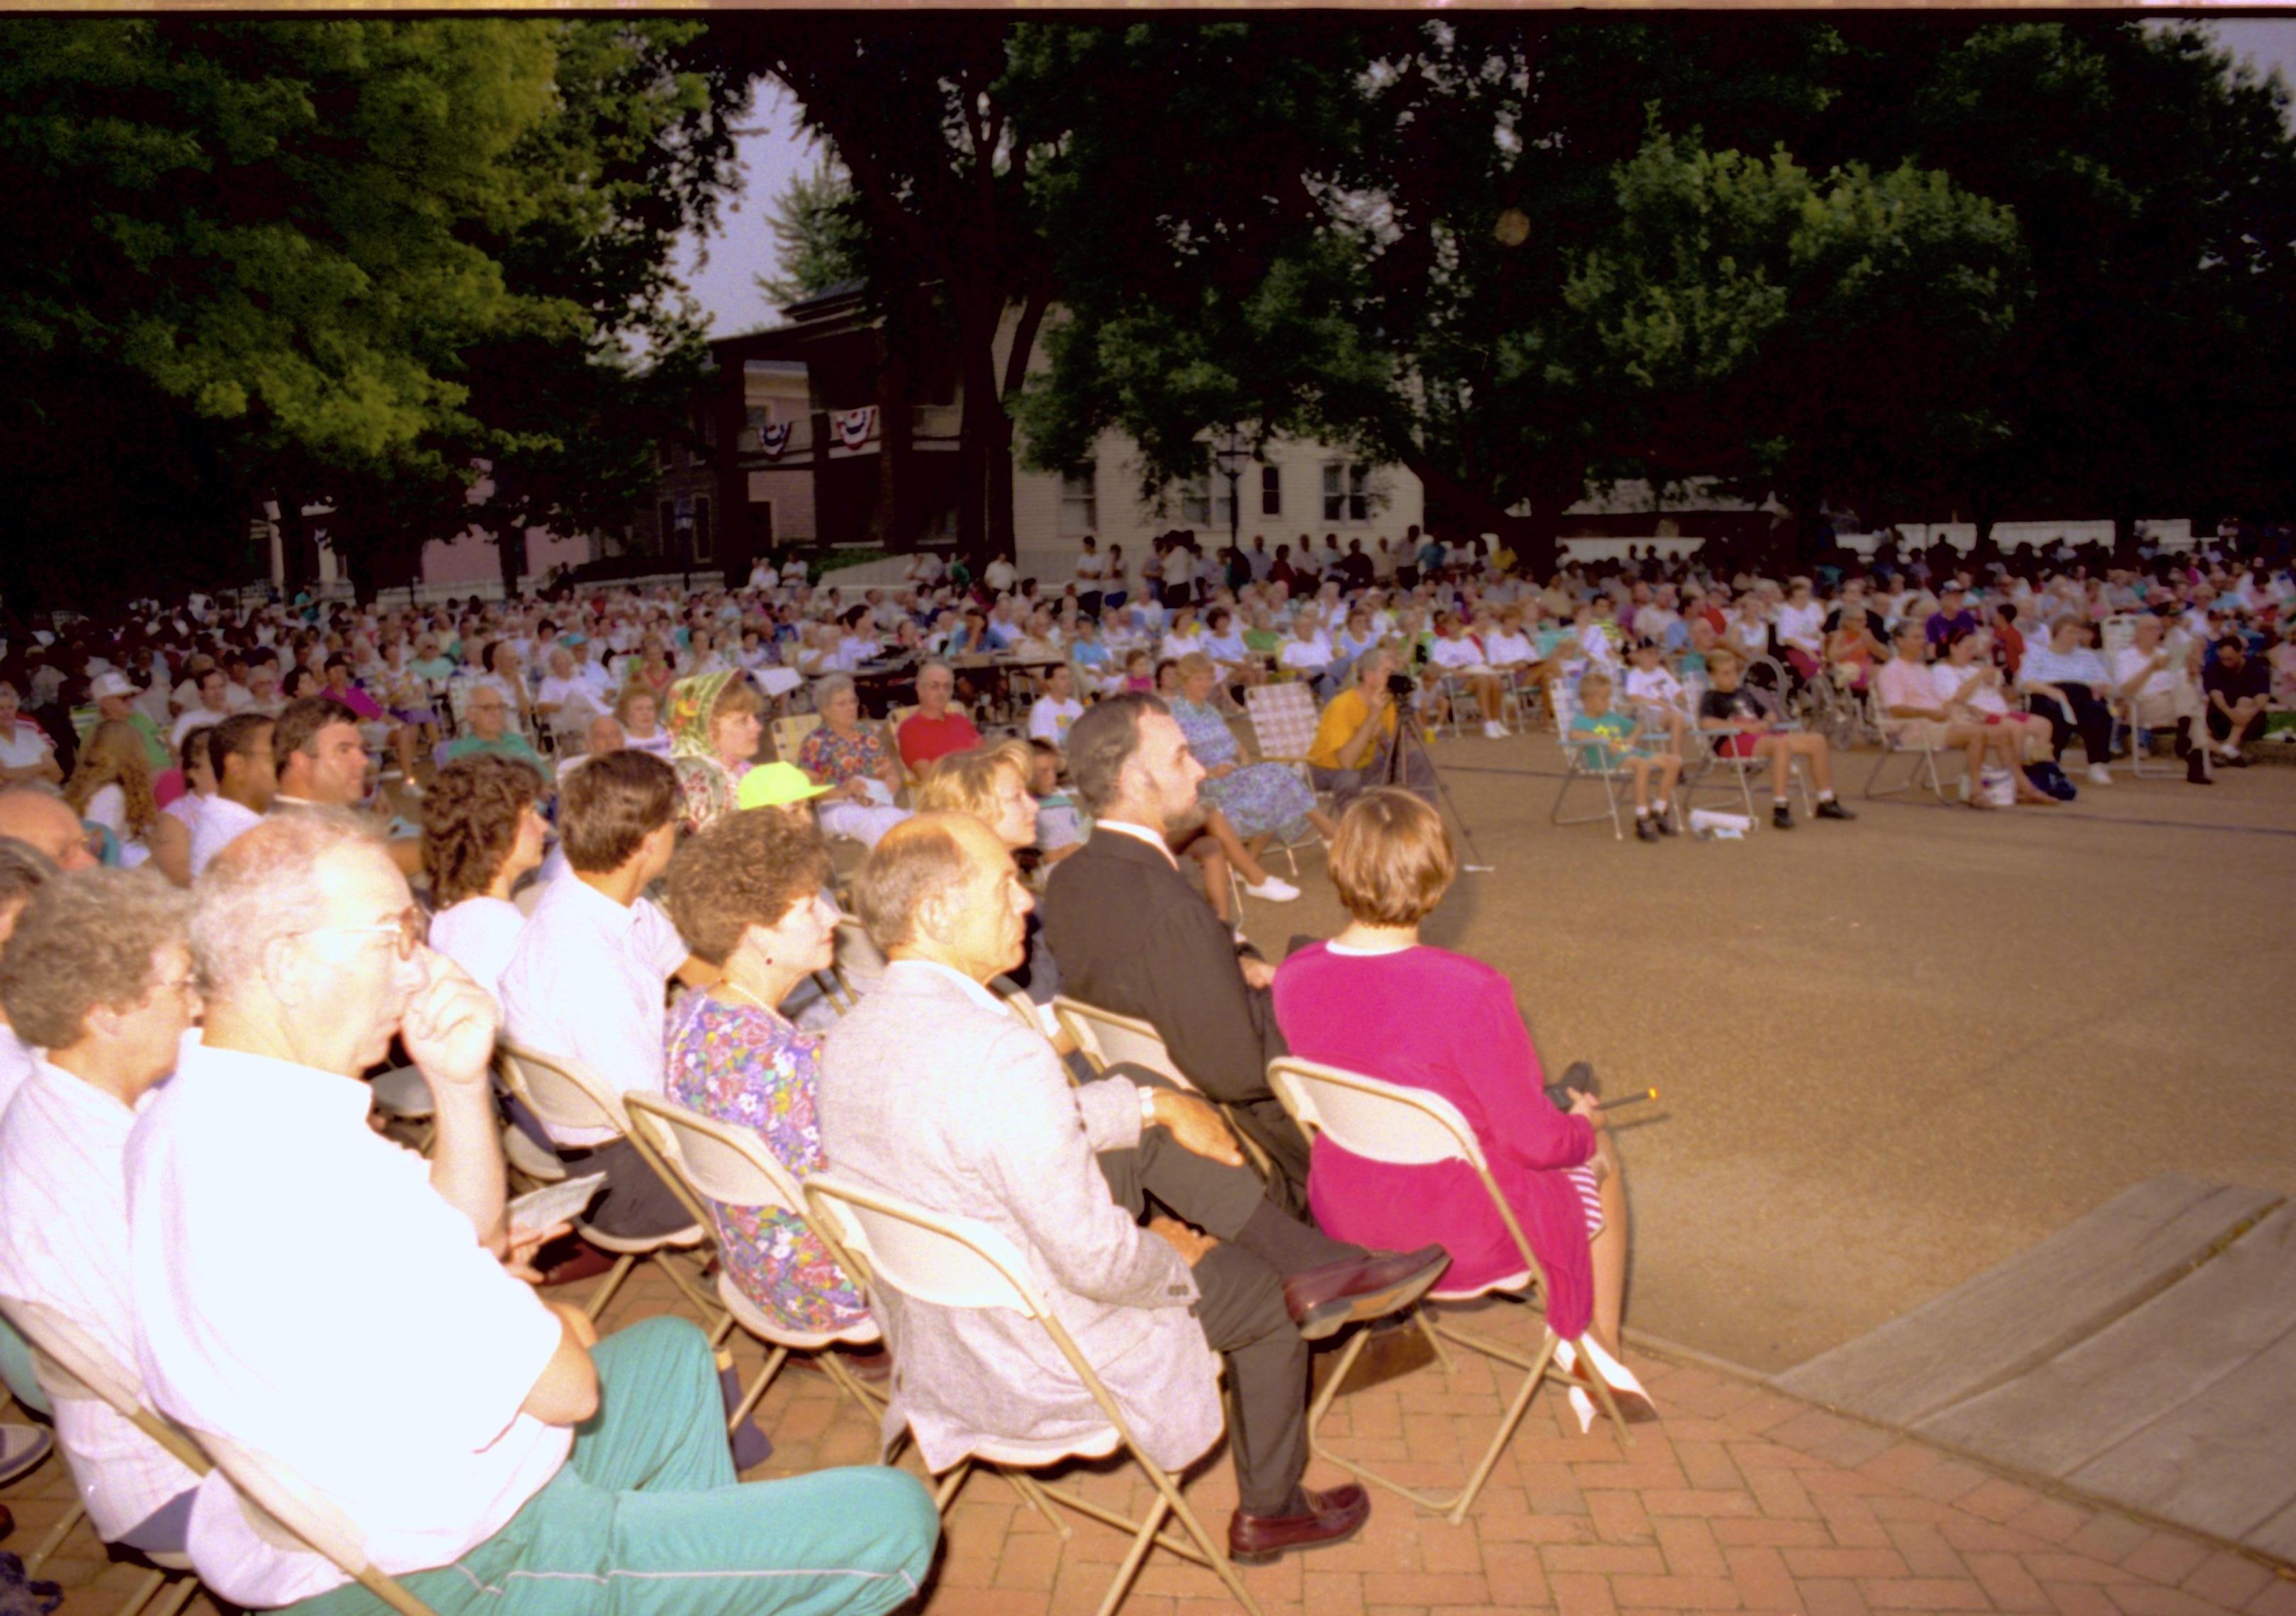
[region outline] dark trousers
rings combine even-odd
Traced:
[[[2239,745],[2254,744],[2261,740],[2267,723],[2267,715],[2259,713],[2244,726],[2238,736],[2231,735],[2231,719],[2211,704],[2205,712],[2205,723],[2209,734],[2219,742],[2227,742]]]
[[[2109,756],[2113,721],[2111,711],[2085,684],[2073,683],[2060,685],[2072,703],[2073,712],[2069,719],[2061,705],[2042,695],[2034,701],[2035,710],[2047,718],[2052,729],[2053,753],[2060,763],[2072,739],[2079,734],[2090,765],[2104,764]]]
[[[1234,1242],[1266,1201],[1265,1189],[1250,1169],[1227,1167],[1192,1153],[1158,1129],[1144,1135],[1137,1149],[1103,1153],[1097,1158],[1115,1200],[1138,1218],[1146,1215],[1149,1197],[1220,1241],[1192,1269],[1200,1296],[1193,1309],[1209,1345],[1226,1358],[1232,1395],[1230,1440],[1242,1511],[1260,1516],[1287,1513],[1308,1456],[1305,1419],[1310,1353],[1283,1304],[1283,1277],[1268,1261]]]
[[[689,1227],[695,1220],[667,1183],[648,1164],[627,1138],[619,1138],[585,1153],[560,1150],[570,1175],[578,1176],[603,1171],[607,1180],[584,1216],[584,1220],[606,1235],[626,1239],[643,1239]]]

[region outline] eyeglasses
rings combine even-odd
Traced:
[[[412,960],[427,942],[428,918],[419,906],[411,906],[390,922],[366,926],[332,926],[311,928],[296,935],[391,936],[397,938],[396,951],[401,961]]]

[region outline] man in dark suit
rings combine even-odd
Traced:
[[[1179,1068],[1203,1094],[1228,1107],[1236,1125],[1265,1151],[1280,1181],[1269,1186],[1282,1203],[1305,1214],[1308,1144],[1267,1087],[1267,1062],[1285,1051],[1267,989],[1273,968],[1235,940],[1193,882],[1181,874],[1165,837],[1201,821],[1196,787],[1205,774],[1161,700],[1130,693],[1091,707],[1071,727],[1067,753],[1077,792],[1096,825],[1084,849],[1053,869],[1043,904],[1046,937],[1062,972],[1064,992],[1095,1007],[1147,1021],[1155,1027]]]

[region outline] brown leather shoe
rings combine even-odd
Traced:
[[[1239,1510],[1231,1516],[1228,1537],[1230,1558],[1236,1563],[1249,1565],[1267,1564],[1283,1554],[1339,1543],[1357,1534],[1370,1513],[1369,1497],[1362,1486],[1351,1483],[1327,1490],[1297,1489],[1305,1508],[1301,1513],[1269,1517],[1254,1516]]]
[[[1349,1322],[1387,1316],[1414,1303],[1435,1283],[1451,1260],[1440,1245],[1429,1245],[1408,1253],[1374,1252],[1363,1259],[1339,1262],[1304,1271],[1284,1280],[1284,1302],[1303,1339],[1311,1341],[1331,1336]]]

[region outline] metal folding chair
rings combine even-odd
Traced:
[[[1598,751],[1604,760],[1610,758],[1609,747],[1571,735],[1570,726],[1579,711],[1575,684],[1568,678],[1557,678],[1552,691],[1552,717],[1564,766],[1564,775],[1550,813],[1550,824],[1563,826],[1596,823],[1609,819],[1616,840],[1623,840],[1622,802],[1631,813],[1633,773],[1620,760],[1592,761],[1587,754]],[[1604,792],[1605,810],[1565,817],[1565,804],[1573,785],[1588,781],[1599,783]],[[1687,779],[1678,786],[1669,806],[1669,815],[1681,825],[1683,800],[1687,794]]]
[[[498,1043],[504,1080],[511,1092],[550,1128],[568,1130],[605,1128],[627,1138],[631,1131],[621,1095],[578,1059],[537,1052],[505,1038]],[[577,1217],[574,1226],[586,1241],[618,1259],[585,1304],[586,1314],[594,1320],[639,1260],[702,1245],[709,1233],[703,1220],[656,1236],[631,1237],[611,1235]],[[719,1322],[719,1308],[676,1265],[664,1259],[660,1267],[696,1309],[698,1317],[714,1330]]]
[[[35,1370],[50,1403],[102,1401],[198,1476],[213,1467],[190,1436],[144,1402],[140,1379],[70,1318],[53,1308],[21,1299],[0,1297],[0,1311],[32,1346]],[[182,1554],[127,1550],[152,1567],[131,1588],[113,1616],[173,1616],[201,1587],[189,1558]],[[36,1575],[86,1514],[78,1499],[25,1558],[26,1573]]]
[[[1146,1021],[1113,1013],[1061,994],[1051,1004],[1057,1024],[1065,1031],[1097,1072],[1114,1065],[1131,1062],[1168,1079],[1185,1093],[1201,1093],[1177,1063],[1156,1029]],[[1241,1149],[1263,1178],[1272,1179],[1275,1169],[1261,1146],[1238,1125],[1228,1107],[1222,1103],[1221,1110]]]
[[[650,1092],[624,1096],[633,1140],[659,1168],[689,1209],[715,1231],[718,1210],[726,1208],[779,1212],[798,1218],[827,1244],[795,1181],[753,1131],[718,1121]],[[715,1288],[726,1315],[711,1343],[715,1346],[737,1324],[769,1349],[764,1366],[727,1422],[729,1432],[740,1428],[791,1353],[803,1353],[872,1418],[882,1414],[885,1398],[854,1376],[832,1349],[836,1344],[872,1346],[883,1339],[873,1319],[826,1333],[793,1330],[769,1317],[750,1300],[721,1260]]]
[[[1261,761],[1289,767],[1316,794],[1318,806],[1328,807],[1327,794],[1316,790],[1308,758],[1318,717],[1310,688],[1306,684],[1293,683],[1246,687],[1245,708],[1252,734],[1253,745]],[[1311,832],[1308,837],[1297,842],[1278,839],[1273,845],[1285,856],[1293,877],[1300,874],[1298,852],[1321,848],[1322,839]]]
[[[1548,1291],[1543,1272],[1465,1118],[1442,1096],[1287,1055],[1270,1062],[1269,1084],[1304,1132],[1324,1134],[1349,1153],[1385,1164],[1413,1166],[1456,1161],[1474,1171],[1515,1245],[1523,1265],[1520,1271],[1474,1288],[1430,1291],[1430,1301],[1465,1301],[1495,1292],[1521,1295],[1535,1286],[1542,1295]],[[1562,1341],[1549,1327],[1536,1355],[1526,1357],[1508,1345],[1433,1322],[1422,1311],[1413,1316],[1449,1376],[1452,1372],[1446,1341],[1527,1372],[1491,1441],[1460,1490],[1447,1497],[1411,1488],[1326,1448],[1316,1434],[1369,1336],[1356,1331],[1309,1411],[1311,1449],[1364,1480],[1389,1489],[1457,1524],[1463,1521],[1524,1415]],[[1590,1376],[1594,1390],[1626,1444],[1633,1440],[1600,1374]],[[1569,1342],[1578,1360],[1589,1360],[1588,1342],[1583,1335]]]
[[[1869,799],[1907,793],[1920,786],[1935,795],[1939,805],[1950,805],[1951,800],[1938,766],[1939,751],[1925,741],[1909,742],[1892,733],[1887,713],[1883,709],[1877,679],[1868,695],[1870,721],[1881,737],[1881,751],[1868,774],[1863,794]],[[1902,781],[1886,787],[1878,784],[1893,758],[1908,756],[1919,759]]]
[[[338,1505],[272,1457],[218,1433],[195,1431],[193,1437],[238,1492],[242,1508],[258,1534],[284,1547],[316,1550],[400,1616],[437,1616],[432,1609],[367,1560],[363,1532]]]
[[[942,1308],[1004,1309],[1031,1317],[1042,1326],[1102,1411],[1108,1424],[1071,1441],[983,1443],[950,1467],[936,1489],[936,1505],[945,1512],[973,1464],[987,1465],[1013,1481],[1032,1503],[1042,1498],[1132,1534],[1132,1542],[1099,1609],[1099,1616],[1113,1616],[1151,1548],[1159,1546],[1213,1570],[1249,1616],[1261,1613],[1234,1566],[1185,1500],[1175,1478],[1149,1458],[1129,1431],[1121,1409],[1051,1306],[1035,1289],[1025,1258],[1003,1235],[972,1219],[939,1214],[826,1173],[806,1180],[803,1189],[819,1226],[830,1228],[849,1271],[866,1275],[869,1284]],[[1149,1477],[1159,1497],[1140,1522],[1069,1492],[1042,1487],[1025,1472],[1075,1458],[1104,1458],[1122,1448]],[[1177,1518],[1185,1537],[1163,1530],[1167,1516]]]

